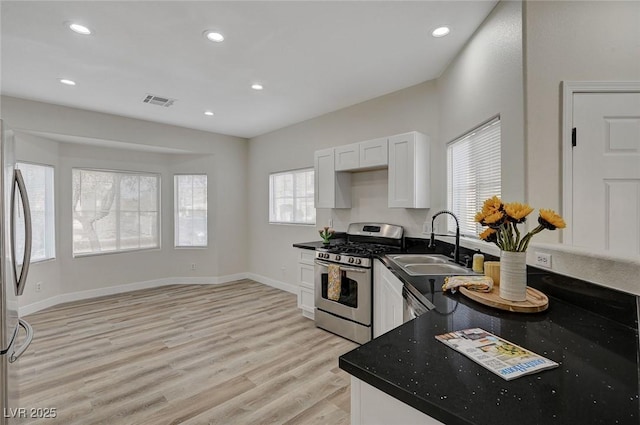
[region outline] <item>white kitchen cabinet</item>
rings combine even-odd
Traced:
[[[359,158],[360,162],[359,165],[360,169],[369,169],[381,167],[386,167],[388,164],[388,141],[386,137],[367,141],[359,143]]]
[[[387,138],[380,138],[341,146],[335,148],[335,171],[361,171],[378,168],[385,168],[388,164],[388,145]]]
[[[302,311],[302,315],[313,320],[314,318],[315,303],[314,296],[314,262],[315,252],[314,250],[298,249],[298,264],[297,268],[298,276],[298,306]]]
[[[374,279],[373,283],[374,287],[373,324],[373,336],[375,338],[403,324],[403,300],[402,293],[403,283],[386,268],[379,260],[374,260]]]
[[[389,137],[388,144],[389,160],[388,171],[388,207],[393,208],[430,208],[430,148],[429,141],[426,135],[415,131]]]
[[[408,405],[368,384],[354,377],[351,377],[351,425],[387,425],[391,424],[414,425],[444,425],[443,423]]]
[[[314,183],[314,194],[315,208],[351,208],[351,177],[349,173],[345,172],[336,172],[335,167],[335,148],[330,148],[314,152],[314,168],[315,172]]]
[[[359,143],[354,143],[352,144],[335,147],[335,170],[338,171],[352,170],[357,169],[360,165],[360,158]]]

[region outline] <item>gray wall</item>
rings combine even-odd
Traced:
[[[55,167],[56,191],[56,260],[33,264],[25,295],[21,300],[22,307],[60,295],[100,290],[119,285],[175,281],[213,283],[247,273],[248,268],[246,223],[247,199],[246,195],[247,141],[243,139],[126,118],[2,96],[3,121],[16,131],[16,155],[18,160],[49,164]],[[158,172],[162,174],[161,249],[73,258],[71,234],[71,171],[72,167],[81,167]],[[175,249],[173,241],[173,173],[204,173],[208,174],[209,218],[209,247],[197,249]],[[60,142],[54,140],[81,140],[102,146]],[[42,292],[35,293],[35,282],[42,282]],[[168,153],[152,152],[158,146]],[[196,263],[196,270],[191,270],[191,263]]]

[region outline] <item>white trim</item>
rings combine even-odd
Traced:
[[[572,162],[572,145],[571,136],[573,125],[573,96],[575,93],[640,92],[640,81],[628,81],[624,82],[608,81],[563,81],[562,86],[563,93],[562,104],[562,180],[562,214],[567,223],[567,227],[562,231],[562,243],[567,244],[572,244],[573,240],[572,229],[572,207],[573,203],[572,190],[573,185],[572,178],[573,163]]]
[[[39,301],[19,307],[19,315],[22,317],[56,305],[76,301],[117,294],[138,290],[170,285],[187,284],[220,284],[232,282],[249,278],[246,272],[218,277],[172,277],[132,283],[61,294]]]
[[[294,294],[298,295],[298,286],[296,285],[280,281],[263,276],[252,273],[247,273],[247,278],[266,285]]]

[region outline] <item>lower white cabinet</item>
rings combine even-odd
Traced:
[[[364,382],[354,377],[351,377],[351,425],[387,425],[391,424],[414,425],[444,425],[443,423],[408,405]]]
[[[374,288],[373,295],[374,299],[373,308],[373,334],[374,338],[379,336],[403,324],[403,300],[402,293],[403,283],[386,268],[379,260],[374,260],[374,279],[373,284]]]
[[[297,269],[298,275],[298,306],[302,311],[303,316],[314,320],[315,299],[314,301],[314,264],[315,252],[314,250],[298,249],[298,265]]]

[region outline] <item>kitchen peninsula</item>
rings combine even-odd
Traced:
[[[431,418],[448,425],[490,425],[512,423],[521,425],[582,424],[621,424],[636,425],[640,423],[637,313],[633,296],[562,276],[529,268],[529,284],[551,296],[548,311],[534,314],[511,313],[485,307],[459,294],[443,294],[437,286],[432,294],[423,294],[435,304],[435,309],[407,323],[340,357],[340,367],[352,375],[352,423],[385,423],[381,416],[371,418],[371,412],[384,411],[384,406],[370,410],[366,399],[354,400],[354,388],[359,399],[361,387],[366,387],[369,394],[378,392],[381,397],[391,397],[404,403],[405,409],[424,414],[425,424]],[[473,327],[481,328],[559,363],[558,368],[506,381],[435,339],[435,335]],[[414,279],[381,258],[385,265],[408,286]],[[384,398],[376,397],[374,403],[379,405]]]

